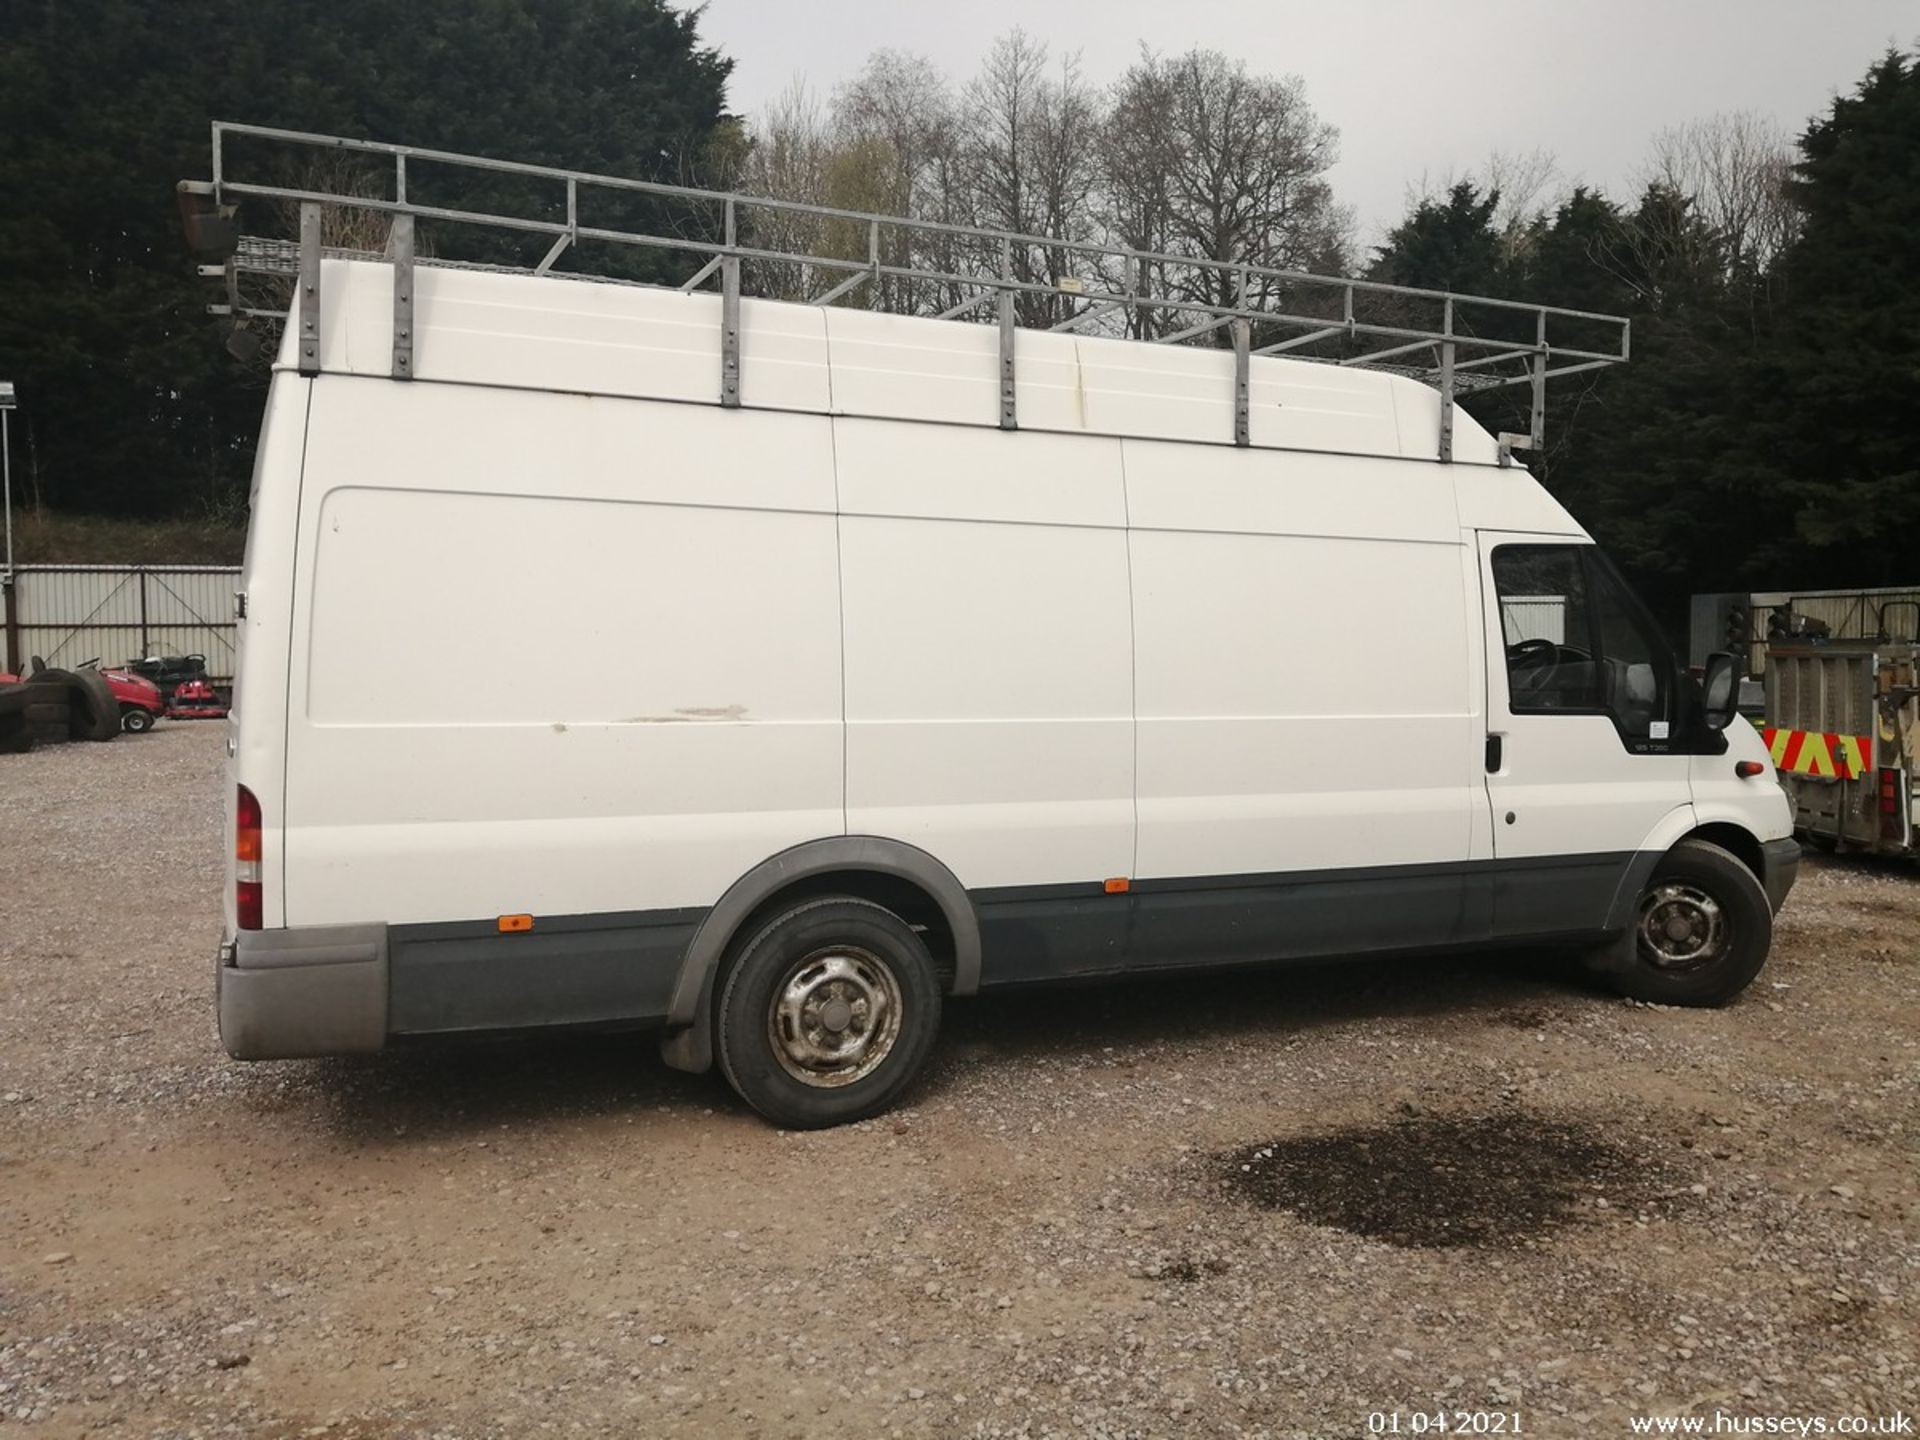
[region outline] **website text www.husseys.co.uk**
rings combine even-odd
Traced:
[[[1637,1435],[1706,1436],[1773,1436],[1804,1437],[1823,1436],[1911,1436],[1916,1434],[1914,1417],[1903,1412],[1877,1418],[1859,1415],[1831,1417],[1730,1412],[1715,1409],[1710,1415],[1676,1416],[1638,1416],[1630,1418],[1630,1433]]]

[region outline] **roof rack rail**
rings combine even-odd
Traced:
[[[412,277],[415,264],[458,265],[608,282],[651,283],[611,266],[557,269],[562,259],[582,260],[584,243],[664,252],[698,264],[677,286],[687,292],[715,284],[723,298],[720,404],[737,407],[740,395],[739,301],[742,293],[819,305],[863,301],[872,308],[948,320],[998,323],[1001,427],[1016,428],[1014,332],[1021,328],[1114,335],[1159,343],[1229,342],[1235,355],[1236,444],[1249,444],[1249,357],[1268,355],[1411,374],[1441,392],[1437,459],[1452,461],[1453,400],[1461,393],[1518,385],[1532,387],[1529,431],[1499,436],[1499,455],[1544,444],[1545,381],[1628,361],[1630,330],[1627,318],[1557,307],[804,203],[344,137],[217,121],[212,123],[211,178],[178,185],[190,242],[225,255],[201,273],[225,280],[226,301],[209,310],[271,325],[286,317],[286,307],[246,303],[241,276],[294,278],[302,373],[319,369],[319,263],[324,254],[388,260],[395,267],[393,376],[408,379],[412,364]],[[548,237],[545,255],[531,265],[430,258],[416,253],[419,222]],[[299,217],[298,240],[240,236],[235,218],[241,200],[270,200]],[[322,213],[330,210],[392,217],[378,245],[325,246]],[[466,202],[507,185],[507,176],[548,188],[545,194],[518,193],[534,213],[501,213]],[[617,209],[622,199],[647,229],[583,223],[583,200]],[[254,180],[235,173],[237,158],[255,163]],[[426,203],[420,191],[447,192],[452,203]],[[635,196],[666,204],[636,208]]]

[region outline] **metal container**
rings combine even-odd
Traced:
[[[1920,644],[1864,640],[1769,646],[1765,678],[1767,724],[1763,733],[1794,810],[1796,828],[1815,843],[1835,849],[1910,856],[1917,853],[1913,822],[1916,778],[1920,776],[1920,689],[1916,685]]]

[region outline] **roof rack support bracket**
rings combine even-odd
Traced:
[[[735,256],[726,256],[722,262],[722,354],[721,405],[725,408],[739,408],[741,403],[740,386],[741,373],[740,332],[740,260]]]
[[[734,202],[730,198],[724,206],[723,237],[726,250],[721,259],[722,318],[721,357],[722,365],[720,402],[723,408],[741,408],[741,326],[740,303],[741,265],[739,256],[733,251],[738,242],[737,212]]]
[[[1130,304],[1128,300],[1110,300],[1095,304],[1051,326],[1050,330],[1055,333],[1071,333],[1081,326],[1093,323]]]
[[[999,427],[1005,430],[1018,429],[1017,418],[1014,345],[1015,341],[1015,316],[1014,295],[1010,290],[1002,289],[998,296],[998,331],[1000,398]]]
[[[1250,323],[1244,319],[1235,319],[1231,327],[1235,372],[1235,396],[1234,444],[1244,449],[1250,445]]]
[[[559,234],[552,245],[535,267],[535,274],[547,274],[566,251],[572,243],[574,236],[569,232]]]
[[[1440,349],[1440,416],[1438,446],[1438,460],[1444,464],[1451,464],[1453,459],[1455,342],[1452,338],[1454,330],[1454,300],[1449,296],[1444,307],[1443,340]]]
[[[874,279],[873,272],[861,271],[853,274],[810,302],[814,307],[824,307],[830,305],[843,296]]]
[[[389,245],[393,266],[393,330],[392,379],[409,380],[413,375],[414,341],[414,291],[415,221],[413,216],[403,214],[394,216],[389,237]]]
[[[578,186],[576,178],[569,176],[566,185],[567,230],[558,235],[544,257],[535,267],[535,274],[548,274],[554,265],[577,238],[578,220]],[[400,173],[400,182],[404,186],[404,169]]]
[[[998,290],[998,339],[1000,395],[999,428],[1010,431],[1018,428],[1015,359],[1015,336],[1016,320],[1014,291],[1009,283]],[[1011,239],[1004,239],[1001,248],[1001,276],[1010,283],[1014,277]]]
[[[300,327],[297,369],[302,376],[317,376],[320,372],[319,340],[320,332],[321,206],[310,201],[300,205],[300,244],[298,282],[298,310]]]
[[[941,320],[951,320],[977,309],[995,296],[992,290],[984,290],[972,298],[960,301],[937,314],[934,318]]]
[[[1530,448],[1538,453],[1544,446],[1545,382],[1548,365],[1547,316],[1543,310],[1537,317],[1536,341],[1538,347],[1530,362],[1532,384],[1531,389]]]

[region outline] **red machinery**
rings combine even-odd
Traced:
[[[166,710],[168,717],[175,719],[222,718],[229,714],[230,707],[206,679],[192,679],[183,682],[174,688]]]

